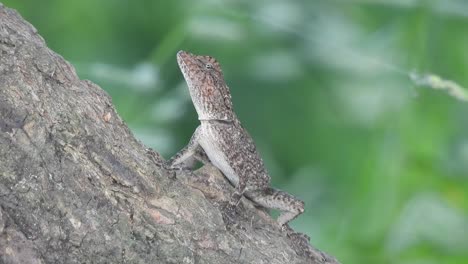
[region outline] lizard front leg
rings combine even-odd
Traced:
[[[197,160],[205,164],[210,161],[209,160],[206,154],[199,144],[198,140],[199,140],[200,126],[195,131],[190,140],[188,144],[170,159],[166,163],[167,169],[182,169],[180,170],[188,169],[192,169],[194,166]]]

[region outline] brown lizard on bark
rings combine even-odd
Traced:
[[[192,101],[197,112],[201,124],[195,131],[188,145],[168,161],[168,168],[182,168],[191,167],[195,159],[203,163],[210,163],[219,169],[235,188],[230,201],[231,206],[236,206],[240,200],[244,196],[262,207],[280,210],[281,214],[276,220],[281,228],[304,211],[304,202],[287,193],[270,187],[270,177],[258,152],[251,137],[241,124],[234,112],[229,89],[225,82],[220,66],[214,58],[209,56],[199,56],[181,50],[177,54],[178,64],[187,83]]]

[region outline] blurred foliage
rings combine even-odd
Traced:
[[[272,175],[275,186],[293,193],[306,201],[306,213],[292,223],[295,228],[310,235],[314,245],[333,254],[344,263],[468,263],[468,104],[458,100],[426,83],[411,82],[410,73],[432,74],[441,80],[453,80],[461,90],[468,86],[468,3],[464,1],[397,0],[285,1],[174,0],[170,1],[88,0],[72,1],[44,0],[40,1],[8,0],[4,4],[17,10],[38,29],[50,47],[75,65],[80,76],[98,83],[111,94],[119,112],[141,140],[168,158],[187,143],[198,122],[184,82],[176,64],[175,55],[179,49],[215,56],[222,64],[238,115],[254,138]]]

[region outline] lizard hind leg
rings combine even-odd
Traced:
[[[268,187],[268,188],[246,191],[245,195],[250,199],[259,205],[267,208],[276,209],[282,212],[277,219],[277,222],[280,227],[282,227],[290,221],[297,217],[299,215],[304,212],[304,202],[300,200],[292,195],[283,191]]]

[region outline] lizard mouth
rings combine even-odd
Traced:
[[[181,50],[177,52],[177,61],[178,65],[186,80],[187,80],[187,76],[186,75],[188,71],[187,69],[189,64],[190,64],[191,57],[194,55],[190,53],[182,50]]]
[[[182,56],[188,53],[188,52],[181,50],[180,49],[177,53],[177,56]]]
[[[177,61],[179,65],[179,66],[183,66],[184,65],[185,67],[186,61],[190,56],[194,56],[188,52],[181,50],[177,52]]]

